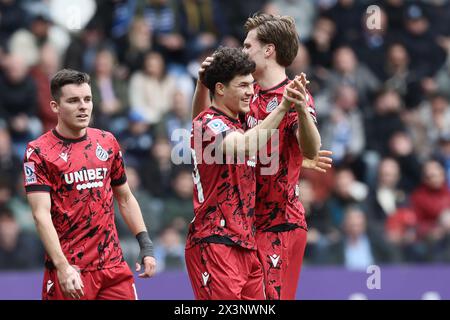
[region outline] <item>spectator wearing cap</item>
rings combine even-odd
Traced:
[[[417,3],[413,3],[406,7],[404,15],[404,23],[405,29],[401,36],[411,58],[411,67],[419,78],[425,78],[433,76],[445,62],[446,53],[437,43],[431,31],[429,21],[422,7]],[[417,104],[421,101],[416,101],[415,104]]]

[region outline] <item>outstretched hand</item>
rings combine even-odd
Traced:
[[[332,161],[331,154],[332,156],[332,151],[326,150],[319,150],[319,152],[317,156],[313,159],[305,158],[303,158],[302,167],[305,168],[312,169],[319,172],[323,173],[327,173],[327,169],[330,169],[332,165]]]

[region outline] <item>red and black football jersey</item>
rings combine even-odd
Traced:
[[[24,160],[24,184],[27,193],[34,192],[49,192],[51,199],[51,216],[63,251],[70,264],[76,265],[82,270],[87,271],[105,269],[115,266],[124,261],[114,221],[113,196],[112,186],[117,186],[126,182],[126,178],[122,156],[119,145],[111,133],[92,128],[88,128],[85,136],[76,140],[63,138],[55,129],[50,131],[28,144]],[[52,264],[47,255],[45,264],[51,268]]]
[[[293,107],[283,119],[279,126],[278,135],[272,137],[267,144],[267,154],[266,161],[262,161],[259,153],[258,158],[256,172],[257,190],[255,211],[256,217],[256,226],[258,230],[265,230],[287,224],[294,224],[307,230],[304,209],[298,198],[299,192],[298,182],[303,158],[296,135],[298,128],[298,114]],[[250,111],[246,116],[248,128],[252,128],[262,121],[281,103],[285,86],[289,83],[289,79],[285,79],[282,83],[268,90],[262,90],[258,83],[254,85],[255,93],[250,104]],[[308,110],[316,122],[316,116],[314,102],[312,97],[308,92]],[[276,161],[278,156],[278,163],[268,162],[270,158]]]
[[[222,142],[226,134],[235,131],[243,131],[242,123],[237,119],[231,118],[214,107],[210,107],[195,118],[193,122],[191,141],[191,148],[194,165],[193,177],[194,181],[194,218],[190,225],[186,247],[188,248],[200,242],[209,242],[233,244],[249,249],[255,250],[254,206],[255,202],[255,162],[250,160],[246,157],[239,159],[232,156],[224,156],[222,152],[217,152],[217,148]]]

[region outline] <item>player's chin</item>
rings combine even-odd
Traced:
[[[246,113],[250,111],[250,105],[248,100],[248,102],[242,101],[241,100],[240,107],[240,113]]]

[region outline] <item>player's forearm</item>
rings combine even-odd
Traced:
[[[267,144],[273,133],[273,130],[278,128],[286,113],[289,108],[281,105],[273,111],[259,124],[245,133],[240,141],[238,141],[237,148],[245,148],[245,154],[251,156],[255,153],[262,147]]]
[[[63,252],[60,244],[58,235],[52,221],[49,213],[43,212],[34,212],[33,214],[36,226],[37,231],[44,246],[48,255],[57,269],[62,269],[70,264],[69,263],[66,258]]]
[[[302,152],[304,156],[310,159],[314,159],[317,155],[320,149],[321,143],[321,138],[318,130],[311,115],[306,111],[297,112],[299,120],[298,135],[299,142]]]
[[[139,205],[135,197],[131,193],[127,198],[118,200],[119,209],[122,216],[124,220],[131,232],[135,235],[143,231],[147,231],[142,215]]]
[[[209,91],[207,87],[199,80],[198,79],[194,94],[192,102],[192,119],[193,119],[197,116],[203,111],[203,109],[211,103],[209,96]]]

